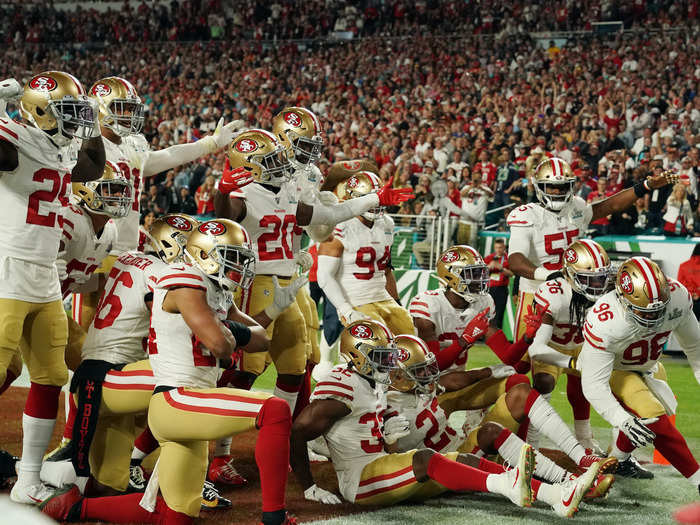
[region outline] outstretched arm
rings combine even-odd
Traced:
[[[105,167],[106,157],[103,140],[101,135],[83,141],[79,152],[77,161],[71,173],[71,180],[74,182],[85,182],[99,179],[102,175]]]

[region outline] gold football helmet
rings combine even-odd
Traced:
[[[363,196],[371,193],[375,193],[381,189],[381,181],[377,175],[368,171],[359,171],[339,183],[334,190],[334,193],[340,202]],[[371,221],[375,220],[384,213],[384,207],[378,206],[365,212],[362,216]]]
[[[363,320],[351,323],[342,331],[340,345],[340,354],[359,374],[382,384],[390,384],[389,374],[396,366],[396,348],[393,335],[383,323],[373,320]]]
[[[199,224],[197,220],[185,214],[170,214],[158,218],[154,221],[148,234],[150,243],[153,249],[163,261],[168,263],[183,261],[184,249],[190,235]]]
[[[121,218],[128,215],[132,202],[131,186],[117,166],[107,161],[101,178],[83,183],[72,183],[72,192],[78,201],[92,212],[97,214],[104,215],[114,218]]]
[[[438,257],[437,268],[438,280],[445,286],[467,300],[486,295],[489,288],[489,270],[483,259],[477,250],[467,245],[455,245],[444,252]]]
[[[207,274],[225,290],[232,291],[236,288],[248,289],[252,283],[255,276],[255,254],[251,248],[249,235],[243,226],[229,219],[216,219],[201,223],[189,237],[185,247],[185,260]]]
[[[66,146],[73,138],[88,139],[92,136],[96,116],[86,94],[85,90],[79,80],[68,73],[57,71],[47,71],[34,76],[26,84],[20,103],[22,117],[36,127],[46,133],[57,146]]]
[[[259,129],[252,129],[239,134],[230,145],[228,151],[228,156],[231,169],[242,167],[253,175],[255,182],[278,187],[291,178],[293,170],[283,145],[269,132]]]
[[[563,254],[563,264],[562,273],[574,291],[583,295],[590,301],[594,301],[608,291],[611,277],[611,262],[607,253],[601,245],[594,241],[586,239],[580,239],[570,244]]]
[[[667,304],[670,298],[670,291],[665,275],[656,263],[645,257],[633,257],[623,262],[618,269],[615,288],[617,296],[627,316],[640,326],[646,329],[653,329],[663,324]]]
[[[544,160],[539,163],[535,169],[532,178],[538,200],[544,207],[553,211],[560,211],[570,202],[573,197],[573,189],[576,178],[567,162],[557,157],[553,157]],[[550,193],[551,190],[557,190],[557,193]]]
[[[320,122],[314,113],[304,107],[286,107],[273,118],[273,133],[284,147],[290,160],[306,165],[319,162],[324,144]]]
[[[108,77],[99,80],[90,88],[89,95],[97,100],[99,104],[99,117],[101,125],[110,129],[116,134],[121,137],[140,133],[144,123],[144,105],[140,99],[134,86],[128,81],[120,77]]]
[[[403,334],[395,337],[394,342],[397,348],[397,367],[390,372],[391,386],[394,390],[402,392],[410,392],[416,390],[421,393],[428,394],[434,392],[439,374],[439,369],[434,355],[428,348],[423,340],[413,335]]]
[[[326,178],[321,187],[321,191],[333,191],[339,183],[350,177],[351,175],[360,171],[368,171],[372,173],[378,173],[379,169],[376,163],[370,159],[354,159],[356,160],[339,161],[332,164],[329,169]]]

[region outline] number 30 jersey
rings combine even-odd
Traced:
[[[567,246],[585,234],[592,217],[592,206],[579,197],[574,196],[571,202],[565,209],[558,213],[553,212],[536,203],[530,203],[519,207],[510,212],[507,219],[510,230],[509,257],[514,253],[521,253],[536,266],[543,266],[553,272],[562,268],[562,256]],[[520,291],[534,293],[542,281],[520,278]]]
[[[336,226],[334,236],[344,247],[339,278],[340,284],[353,307],[393,299],[386,289],[386,280],[385,271],[390,262],[394,233],[394,222],[390,217],[383,215],[374,221],[371,228],[367,227],[359,218],[353,218]]]
[[[92,359],[101,360],[116,364],[135,362],[146,358],[147,345],[149,330],[150,312],[146,303],[146,296],[152,294],[159,273],[168,266],[155,256],[133,251],[122,254],[118,257],[111,269],[101,298],[98,303],[95,316],[89,328],[82,352],[83,359]]]
[[[240,189],[246,204],[246,214],[241,223],[249,234],[256,256],[256,275],[276,275],[290,278],[296,271],[295,257],[300,250],[302,230],[296,223],[297,202],[297,185],[292,181],[283,184],[277,194],[256,183],[252,183]]]
[[[386,394],[380,384],[374,389],[367,380],[344,366],[339,366],[321,376],[310,398],[310,403],[316,400],[329,399],[339,401],[346,405],[351,412],[335,422],[325,435],[331,455],[331,459],[338,478],[340,492],[346,500],[353,502],[355,497],[364,467],[377,458],[386,454],[381,431],[386,404]]]

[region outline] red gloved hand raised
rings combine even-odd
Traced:
[[[226,195],[238,190],[254,181],[253,176],[242,167],[237,168],[232,170],[228,158],[226,158],[223,174],[218,186],[218,190],[222,193]]]
[[[472,345],[479,339],[486,334],[489,326],[489,308],[486,308],[474,317],[465,328],[461,336],[468,345]]]
[[[386,185],[381,188],[377,193],[379,200],[379,206],[397,206],[404,202],[415,198],[412,188],[399,188],[395,189],[392,187],[394,178],[393,175],[389,180]]]

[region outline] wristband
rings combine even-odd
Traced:
[[[650,192],[647,185],[646,180],[644,180],[644,181],[636,183],[633,187],[634,192],[637,197],[640,198]]]
[[[230,330],[236,340],[236,347],[244,347],[250,342],[251,336],[251,332],[250,328],[242,323],[236,321],[232,321],[227,319],[221,322]]]

